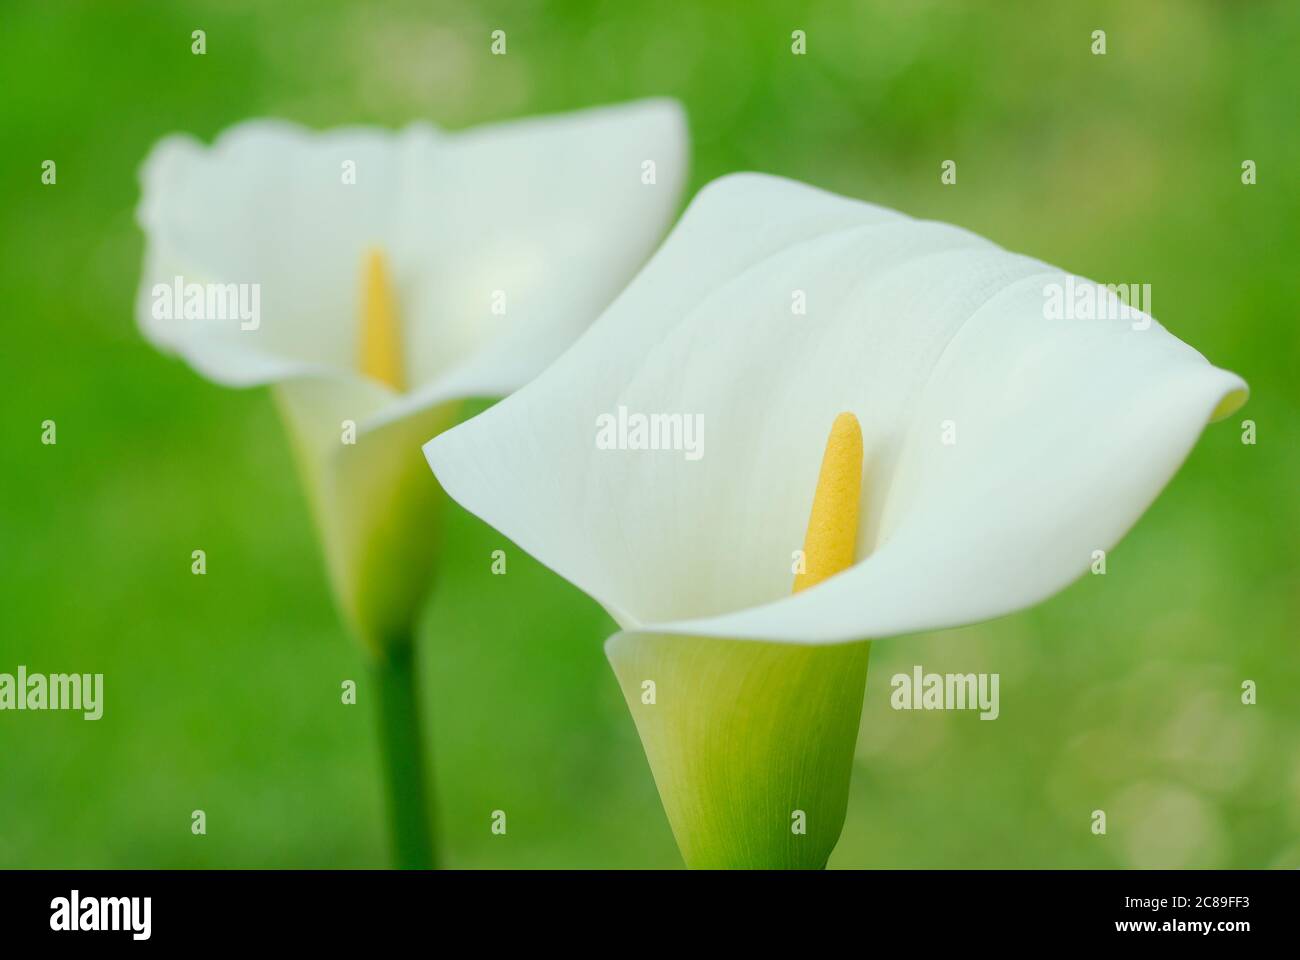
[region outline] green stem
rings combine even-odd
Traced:
[[[399,869],[433,869],[435,862],[430,796],[420,716],[414,638],[409,642],[392,646],[372,665],[377,688],[381,761],[386,785],[393,846],[394,866]]]

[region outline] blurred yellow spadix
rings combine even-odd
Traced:
[[[363,266],[358,366],[361,373],[399,392],[405,390],[398,312],[387,261],[381,249],[371,249],[364,257]]]

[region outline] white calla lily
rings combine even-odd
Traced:
[[[316,134],[283,122],[254,121],[229,129],[209,148],[180,135],[159,142],[144,166],[139,220],[146,234],[145,263],[137,310],[140,329],[158,348],[178,354],[209,379],[234,387],[272,384],[296,448],[336,595],[348,625],[372,656],[398,866],[423,867],[434,864],[414,664],[414,629],[437,559],[441,493],[420,456],[420,442],[454,423],[459,399],[503,395],[527,382],[565,349],[626,283],[670,224],[686,174],[686,139],[682,111],[671,101],[655,100],[448,134],[418,123],[398,132],[355,128]]]
[[[639,726],[677,838],[691,864],[822,866],[843,824],[843,796],[818,799],[824,821],[791,845],[790,810],[819,780],[846,787],[866,665],[865,639],[960,624],[1015,611],[1060,589],[1121,538],[1180,465],[1206,423],[1234,411],[1247,397],[1243,380],[1215,367],[1144,313],[1109,319],[1053,319],[1045,308],[1054,285],[1087,288],[1105,302],[1106,290],[953,226],[920,220],[773,177],[745,174],[723,178],[701,192],[655,258],[580,340],[536,380],[489,411],[427,443],[426,456],[448,494],[602,603],[624,629],[607,647]],[[861,422],[863,463],[855,565],[815,587],[791,595],[791,560],[804,538],[828,429],[845,410]],[[654,417],[673,448],[653,450],[652,432],[611,450],[596,442],[598,424]],[[781,716],[782,685],[803,683],[827,708]],[[681,681],[651,706],[640,700],[641,684],[657,674]],[[684,453],[672,414],[703,426],[703,443]],[[828,692],[848,656],[856,680]],[[837,744],[834,757],[811,761],[828,736]]]
[[[685,131],[681,109],[671,101],[654,100],[450,133],[419,123],[398,132],[361,128],[315,133],[281,121],[251,121],[228,130],[209,148],[184,135],[158,143],[145,165],[139,219],[148,240],[137,311],[141,330],[156,346],[184,357],[199,373],[228,386],[274,385],[295,438],[337,594],[352,628],[371,649],[380,649],[408,632],[427,585],[437,545],[425,534],[435,523],[438,494],[418,453],[419,442],[453,422],[457,399],[506,394],[529,380],[559,354],[612,299],[653,249],[674,214],[685,172]],[[365,263],[375,250],[384,258],[396,308],[403,392],[361,370],[358,361]],[[158,309],[176,279],[221,293],[230,284],[256,285],[259,317],[235,316],[233,286],[223,316],[186,315],[180,302]],[[654,184],[642,177],[645,163],[654,162]]]

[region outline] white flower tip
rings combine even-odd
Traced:
[[[1237,381],[1237,385],[1229,388],[1222,395],[1209,417],[1209,423],[1218,422],[1230,416],[1242,408],[1249,398],[1249,387],[1244,381],[1234,375],[1230,375]]]

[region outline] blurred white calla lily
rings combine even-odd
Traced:
[[[144,166],[139,219],[148,240],[137,311],[141,330],[157,347],[180,354],[201,374],[228,386],[274,385],[299,453],[336,591],[351,627],[371,650],[405,639],[427,588],[437,544],[426,534],[435,527],[438,493],[419,455],[419,443],[452,422],[460,398],[503,395],[523,384],[555,358],[611,300],[654,248],[674,213],[685,173],[685,129],[679,106],[659,100],[448,133],[418,123],[398,132],[358,128],[314,133],[284,122],[254,121],[229,129],[210,148],[182,135],[158,143]],[[196,301],[191,311],[168,291],[177,287],[220,298],[217,312]],[[242,293],[259,315],[234,309]],[[654,184],[642,174],[653,162]]]
[[[1104,319],[1052,319],[1050,291],[1063,284],[1106,290],[950,225],[923,221],[772,177],[736,174],[704,189],[649,265],[575,345],[535,381],[486,413],[428,442],[425,454],[447,493],[602,603],[624,629],[606,646],[642,736],[671,824],[688,864],[706,866],[824,866],[842,826],[870,638],[955,625],[1012,612],[1058,591],[1119,540],[1176,471],[1206,423],[1242,405],[1247,387],[1144,315]],[[813,588],[790,592],[801,549],[829,534],[833,553],[847,546],[852,565]],[[615,449],[596,441],[599,424],[641,415],[643,432]],[[698,458],[661,439],[677,430],[673,414],[703,426]],[[856,445],[858,428],[840,413],[855,414],[862,444],[833,464],[842,424]]]
[[[418,123],[398,132],[359,128],[316,133],[283,122],[251,121],[223,133],[210,148],[182,135],[158,143],[145,164],[139,219],[146,235],[145,263],[137,310],[140,329],[158,348],[178,354],[211,380],[234,387],[272,385],[293,439],[342,614],[374,660],[399,865],[432,864],[413,662],[413,631],[436,564],[441,493],[420,456],[420,443],[454,422],[459,399],[503,395],[525,383],[559,355],[616,294],[650,253],[673,217],[686,171],[686,137],[682,111],[671,101],[654,100],[448,134]]]

